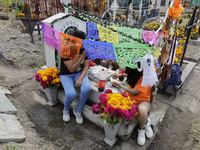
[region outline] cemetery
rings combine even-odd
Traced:
[[[193,142],[193,148],[198,148],[198,142],[194,143],[198,137],[198,116],[199,93],[198,89],[199,83],[199,62],[200,54],[198,50],[199,44],[199,9],[194,2],[181,3],[172,1],[125,1],[115,0],[108,2],[104,1],[80,1],[76,0],[50,1],[27,1],[21,3],[18,8],[7,13],[1,13],[6,17],[12,17],[7,21],[0,19],[0,32],[2,36],[0,42],[0,69],[5,70],[0,76],[2,83],[0,87],[0,120],[1,124],[0,131],[11,129],[9,122],[15,122],[18,130],[0,134],[0,148],[5,149],[18,147],[20,149],[26,148],[33,149],[55,149],[148,149],[168,149],[190,148]],[[130,100],[133,105],[127,104],[127,111],[132,117],[138,114],[138,104],[127,96],[126,88],[128,88],[127,80],[128,76],[115,80],[112,75],[121,74],[125,67],[144,72],[142,82],[144,88],[150,86],[150,106],[149,116],[153,133],[152,138],[146,140],[145,144],[141,146],[137,141],[139,124],[127,118],[128,113],[122,117],[118,117],[114,124],[107,120],[115,116],[105,110],[101,112],[96,112],[97,104],[101,105],[98,109],[106,109],[108,104],[104,105],[102,96],[106,95],[107,102],[110,96],[122,96],[122,99]],[[70,122],[63,122],[66,92],[59,75],[62,65],[62,58],[73,60],[79,59],[78,54],[81,49],[81,43],[84,48],[86,55],[90,61],[87,73],[91,90],[82,111],[83,121],[82,125],[77,124],[77,119],[73,114],[72,110],[77,108],[81,94],[81,88],[75,88],[76,96],[71,104],[69,112],[71,118]],[[179,66],[181,75],[172,82],[173,66]],[[87,35],[86,39],[80,39],[72,35],[77,31],[82,31]],[[105,70],[105,85],[103,91],[99,91],[102,79],[101,72]],[[117,70],[114,65],[109,65],[109,61],[117,62]],[[116,113],[122,106],[115,108],[113,104],[109,104],[114,108]],[[179,9],[177,14],[172,14],[175,9]],[[14,17],[8,14],[13,12],[17,15]],[[1,6],[0,13],[4,11],[5,7]],[[188,99],[191,103],[188,107]],[[169,142],[175,142],[169,146]],[[8,122],[2,121],[8,119]]]

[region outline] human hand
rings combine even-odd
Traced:
[[[84,50],[81,55],[84,59],[86,56],[87,56],[85,52],[85,50]]]
[[[117,81],[114,81],[111,83],[120,87],[121,84]]]
[[[118,78],[122,75],[119,74],[115,74],[111,76],[113,77],[111,78],[116,79]]]
[[[76,89],[77,88],[81,86],[82,82],[82,80],[81,79],[77,79],[76,83],[75,84]]]

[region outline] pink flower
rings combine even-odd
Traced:
[[[116,109],[115,107],[115,111],[119,112],[117,114],[118,119],[119,118],[123,118],[124,114],[124,113],[123,109],[117,107]]]
[[[115,115],[115,108],[113,106],[109,105],[107,105],[107,107],[109,111],[112,115]]]
[[[48,88],[48,84],[44,81],[41,81],[41,86],[45,87],[43,88]]]
[[[124,93],[119,93],[124,97],[128,97],[128,95]]]
[[[104,110],[107,115],[108,113],[108,108],[104,108],[106,109]]]
[[[132,104],[131,106],[130,115],[131,117],[135,116],[136,112],[136,110],[134,106]]]
[[[104,109],[102,107],[100,111],[102,114],[104,111]]]
[[[52,76],[47,76],[47,82],[51,82],[53,78]]]
[[[107,106],[107,100],[108,102],[107,98],[103,97],[102,100],[102,104],[105,106]]]
[[[126,121],[130,120],[131,117],[128,111],[126,109],[125,114],[126,120],[125,118]]]
[[[35,76],[36,81],[40,81],[39,78],[39,76],[42,74],[37,73]]]
[[[98,104],[94,104],[92,107],[92,110],[94,114],[98,114],[101,110],[101,108]]]
[[[99,96],[99,100],[102,101],[102,98],[106,98],[106,94],[100,94]]]
[[[106,89],[104,93],[113,93],[111,89]]]

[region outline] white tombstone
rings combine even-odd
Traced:
[[[142,0],[141,0],[140,5],[139,15],[139,19],[141,19],[142,13]]]
[[[59,13],[42,21],[43,23],[48,25],[51,26],[51,22],[55,20],[56,19],[61,18],[65,16],[68,16],[61,21],[55,22],[53,26],[54,29],[60,32],[65,33],[70,30],[72,30],[71,31],[75,29],[80,30],[86,33],[86,22],[83,21],[75,18],[70,15],[66,15],[65,13]],[[46,59],[46,63],[47,67],[52,67],[52,68],[56,67],[55,54],[55,49],[48,45],[44,42],[45,52]],[[58,50],[58,69],[60,69],[60,54]]]
[[[132,3],[130,3],[129,8],[128,21],[130,23],[132,23],[132,19],[133,17],[132,13],[133,9]]]
[[[111,5],[111,9],[113,9],[113,23],[115,20],[116,9],[120,8],[119,7],[119,5],[116,0],[114,0]]]

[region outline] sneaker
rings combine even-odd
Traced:
[[[75,108],[74,107],[73,112],[76,117],[76,121],[78,124],[82,124],[83,122],[83,118],[81,114],[82,113],[77,112],[77,109]]]
[[[69,109],[68,111],[64,111],[63,109],[63,120],[66,122],[70,121]]]
[[[150,118],[148,118],[147,123],[145,126],[145,133],[147,138],[152,138],[153,136],[153,131],[151,127],[151,122]]]
[[[138,129],[138,134],[137,141],[138,145],[144,146],[142,145],[144,145],[146,140],[145,135],[145,130],[143,129]]]

